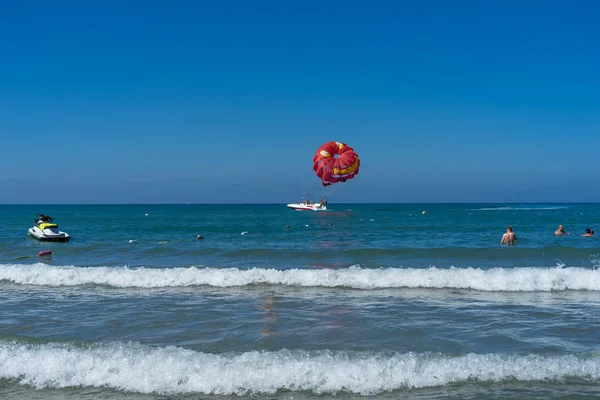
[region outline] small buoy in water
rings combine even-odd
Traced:
[[[422,211],[422,215],[426,215],[426,211]]]
[[[309,225],[307,224],[304,226],[309,227]]]
[[[244,235],[248,233],[249,232],[245,231],[240,234],[243,235]]]
[[[129,244],[137,243],[137,241],[133,240],[129,240]]]
[[[331,222],[330,224],[329,222],[328,226],[332,226]]]
[[[286,225],[286,229],[289,229],[291,227],[288,225]]]
[[[197,235],[197,239],[200,240],[204,239],[203,238],[203,236],[201,235]]]
[[[39,252],[39,256],[50,256],[52,255],[52,251],[48,250],[44,250],[46,251],[41,251]]]
[[[150,214],[146,213],[145,216],[148,216]]]

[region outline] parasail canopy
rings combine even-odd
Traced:
[[[332,141],[324,144],[317,150],[313,159],[313,169],[316,171],[317,175],[322,181],[323,186],[326,186],[351,179],[359,172],[360,161],[356,152],[352,148],[341,142],[336,142]]]

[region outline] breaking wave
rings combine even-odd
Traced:
[[[600,291],[600,270],[576,267],[528,268],[494,268],[490,269],[468,268],[454,268],[444,269],[432,267],[426,269],[400,268],[368,269],[355,266],[345,269],[293,269],[285,270],[258,268],[252,269],[195,267],[159,268],[97,267],[54,266],[43,264],[9,264],[0,266],[0,281],[26,285],[59,286],[98,285],[121,288],[152,288],[202,286],[223,287],[241,287],[251,285],[276,285],[302,287],[348,288],[365,290],[399,288],[467,289],[482,291],[508,291],[529,292],[579,290]]]
[[[243,353],[211,354],[198,352],[177,347],[158,348],[131,343],[98,344],[87,347],[77,347],[70,344],[27,344],[11,342],[0,342],[0,378],[36,388],[106,387],[122,391],[171,395],[193,393],[228,395],[262,394],[280,391],[300,391],[321,394],[350,393],[369,395],[396,390],[442,386],[451,383],[519,381],[562,381],[569,379],[596,381],[600,380],[600,356],[596,354],[581,356],[572,355],[546,356],[535,355],[469,354],[458,356],[428,353],[407,353],[403,354],[341,351],[254,351]]]

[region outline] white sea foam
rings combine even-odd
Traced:
[[[507,380],[530,381],[562,381],[569,378],[590,381],[600,381],[600,356],[595,354],[582,357],[573,355],[551,356],[528,355],[524,356],[492,354],[470,354],[454,357],[440,354],[416,353],[397,354],[318,351],[289,351],[210,354],[174,347],[158,348],[129,343],[96,345],[89,347],[79,347],[63,344],[29,344],[0,342],[0,379],[6,379],[37,388],[106,387],[129,392],[154,393],[170,395],[192,393],[231,395],[275,393],[280,390],[301,391],[324,394],[345,392],[369,395],[395,390],[442,386],[450,383],[485,382],[499,382]]]
[[[556,206],[524,207],[517,207],[519,206],[513,207],[508,206],[504,207],[487,207],[475,209],[470,209],[473,211],[536,211],[555,210],[568,209],[568,206]]]
[[[588,258],[590,258],[590,262],[593,264],[595,269],[600,269],[600,254],[594,254],[596,255],[592,255]]]
[[[240,287],[250,285],[278,285],[300,287],[314,287],[370,289],[404,288],[469,289],[481,291],[521,291],[525,292],[579,290],[600,291],[600,270],[575,267],[529,268],[493,268],[488,270],[473,268],[454,268],[444,269],[433,267],[425,269],[399,268],[371,269],[354,266],[347,269],[297,269],[283,270],[259,268],[250,269],[181,267],[175,268],[82,267],[68,266],[52,266],[39,263],[30,265],[24,264],[0,265],[0,281],[7,281],[27,285],[57,286],[98,285],[124,288],[128,287],[147,288],[197,286],[230,287]]]

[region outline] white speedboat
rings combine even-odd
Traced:
[[[325,211],[327,208],[327,199],[323,199],[319,202],[315,202],[308,200],[298,203],[293,203],[286,205],[291,209],[299,211]]]
[[[33,227],[29,229],[28,233],[32,236],[41,241],[61,241],[65,242],[70,240],[70,236],[69,234],[58,229],[58,225],[52,222],[53,218],[39,213],[39,218],[36,218],[35,223]]]

